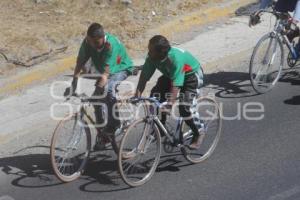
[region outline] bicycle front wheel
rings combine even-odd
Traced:
[[[52,167],[57,178],[64,182],[70,182],[75,180],[79,178],[82,173],[87,162],[89,156],[91,145],[91,137],[90,130],[85,122],[80,118],[79,113],[78,113],[67,119],[60,121],[55,130],[52,138],[50,152],[51,161]]]
[[[284,63],[284,51],[283,46],[281,40],[277,36],[272,33],[269,33],[261,38],[254,49],[251,59],[250,64],[249,72],[251,84],[256,92],[261,94],[270,91],[275,85],[278,81],[280,77]]]
[[[129,101],[130,100],[124,100],[126,101],[122,101],[118,102],[117,106],[118,110],[118,118],[120,121],[120,126],[115,132],[111,140],[112,147],[115,153],[118,154],[121,141],[124,135],[124,134],[131,124],[136,120],[141,119],[145,117],[147,112],[147,108],[143,102],[134,104]]]
[[[160,157],[161,151],[161,138],[157,127],[153,121],[148,122],[148,119],[142,119],[136,121],[129,127],[124,136],[121,143],[118,158],[118,165],[121,176],[125,183],[132,187],[134,187],[142,185],[151,179],[158,165]]]
[[[210,157],[214,151],[220,138],[221,134],[222,121],[221,116],[221,110],[219,106],[215,100],[211,98],[207,97],[201,97],[195,100],[193,109],[193,114],[196,120],[197,119],[196,123],[199,127],[199,131],[201,139],[200,149],[194,149],[192,150],[187,147],[191,142],[194,133],[190,130],[189,126],[183,123],[181,131],[183,135],[183,142],[184,146],[181,149],[184,155],[187,160],[193,163],[198,163],[203,161]]]

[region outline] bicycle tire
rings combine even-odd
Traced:
[[[142,105],[142,112],[145,113],[140,116],[140,114],[141,113],[138,113],[139,115],[135,115],[131,118],[126,120],[121,120],[121,125],[115,132],[111,138],[111,142],[112,148],[117,155],[118,155],[121,141],[124,135],[124,134],[128,128],[135,120],[140,119],[139,117],[144,117],[147,112],[147,108],[143,103]],[[121,109],[124,111],[126,106],[129,105],[131,105],[139,108],[140,107],[135,104],[131,104],[131,102],[127,102],[123,103],[122,102],[122,106],[125,106]],[[127,112],[131,114],[133,113],[139,112],[139,111],[129,109]],[[122,115],[121,113],[120,115]]]
[[[55,129],[51,140],[50,153],[51,162],[52,168],[56,177],[63,182],[67,183],[75,180],[79,178],[84,171],[84,169],[88,161],[89,156],[91,147],[91,134],[86,122],[82,121],[82,122],[85,126],[83,128],[86,141],[85,147],[84,149],[83,158],[80,164],[79,165],[78,169],[74,170],[74,173],[66,175],[61,172],[57,164],[56,157],[56,150],[60,151],[64,151],[61,149],[56,147],[57,144],[59,139],[59,134],[61,133],[61,129],[65,124],[74,120],[76,123],[73,128],[73,132],[75,127],[78,123],[80,113],[73,114],[69,119],[65,119],[60,121]],[[74,134],[70,140],[69,141],[71,142],[76,134],[76,133],[71,133]],[[62,149],[64,147],[68,148],[68,145],[63,145]],[[74,150],[74,147],[71,148]]]
[[[283,45],[280,39],[272,33],[267,33],[269,34],[264,35],[258,42],[253,51],[250,62],[249,73],[251,83],[253,88],[257,93],[262,94],[272,90],[280,78],[284,63],[284,50]],[[277,74],[273,81],[272,80],[268,87],[264,89],[257,84],[255,79],[256,79],[257,74],[255,74],[255,63],[256,57],[258,57],[259,50],[262,48],[262,44],[269,39],[272,41],[275,41],[275,45],[278,44],[281,52],[279,65],[278,67]],[[267,75],[263,75],[267,78],[270,77],[268,73]],[[272,54],[274,60],[275,57],[274,54]],[[270,43],[268,45],[272,45],[272,42]],[[265,57],[267,56],[266,54]]]
[[[160,133],[158,127],[154,124],[149,124],[146,119],[141,119],[135,121],[128,129],[125,134],[121,142],[120,149],[118,156],[118,166],[121,177],[126,184],[132,187],[140,186],[144,184],[149,181],[154,174],[159,162],[161,153],[161,138]],[[123,167],[129,166],[125,163],[130,159],[124,158],[124,154],[128,154],[128,152],[134,152],[134,158],[141,159],[137,156],[141,156],[142,154],[141,152],[135,153],[136,149],[138,149],[142,146],[147,144],[148,138],[152,138],[156,144],[156,150],[154,160],[150,167],[146,166],[148,161],[148,160],[141,164],[137,168],[137,173],[141,174],[146,167],[150,171],[148,172],[140,178],[137,178],[138,175],[133,176],[133,170],[127,175]],[[142,136],[139,140],[139,136],[134,132],[132,131],[140,122],[141,124],[145,123],[145,129],[142,129]],[[132,140],[135,135],[137,138],[136,142],[137,144],[130,148],[126,146],[130,138]],[[144,144],[142,137],[147,139]],[[144,133],[144,130],[149,130],[149,133]],[[146,151],[145,146],[142,151]],[[153,130],[150,134],[151,129],[149,128],[153,128]],[[143,154],[145,155],[148,154],[144,152]],[[136,182],[135,179],[139,179]],[[134,179],[135,180],[131,180],[131,178]]]
[[[185,158],[192,163],[196,164],[202,162],[211,156],[215,149],[219,141],[221,136],[222,122],[222,113],[221,109],[218,104],[213,98],[207,97],[201,97],[196,100],[197,102],[197,107],[200,107],[202,104],[207,105],[207,103],[211,104],[216,109],[214,114],[217,118],[216,121],[218,126],[216,129],[215,137],[213,136],[212,142],[208,144],[205,144],[206,147],[207,145],[207,152],[206,150],[202,152],[202,148],[203,144],[201,144],[200,148],[196,150],[191,150],[186,146],[191,143],[190,142],[192,137],[192,132],[188,130],[188,134],[185,130],[188,126],[183,122],[184,123],[181,128],[182,133],[186,133],[187,134],[184,138],[183,144],[184,144],[181,150]],[[212,123],[212,122],[204,119],[208,118],[206,119],[212,119],[211,116],[205,116],[205,112],[201,112],[200,114],[199,112],[200,119],[204,121],[203,122],[205,129],[204,141],[208,140],[212,140],[210,138],[206,138],[212,135],[212,133],[208,131],[210,123]],[[200,109],[197,109],[198,113]]]

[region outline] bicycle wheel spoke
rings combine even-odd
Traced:
[[[60,122],[54,133],[52,140],[51,147],[51,162],[56,176],[61,180],[65,182],[69,182],[78,178],[88,158],[90,146],[90,133],[88,128],[83,128],[82,123],[84,122],[78,122],[78,118],[72,117],[73,118]]]
[[[251,83],[255,91],[259,93],[264,93],[270,90],[274,87],[278,80],[280,76],[283,64],[283,48],[281,42],[278,38],[271,35],[267,34],[259,41],[254,50],[251,58],[250,65],[250,77]]]
[[[61,163],[59,161],[63,159],[62,157],[57,157],[59,158],[55,159],[56,163]]]
[[[199,98],[198,103],[199,106],[197,108],[198,116],[200,116],[200,120],[204,125],[199,130],[200,136],[200,146],[196,149],[190,149],[186,145],[182,150],[186,158],[193,163],[198,163],[208,158],[213,152],[216,146],[220,136],[221,130],[221,117],[220,113],[219,108],[215,101],[209,98]],[[184,123],[182,129],[184,133],[184,144],[189,145],[193,136],[193,134],[189,127]],[[213,112],[213,118],[212,114]]]
[[[63,173],[61,169],[63,169],[65,160],[64,158],[62,161],[62,163],[60,163],[60,165],[58,169],[63,175]]]
[[[133,166],[138,162],[141,160],[141,156],[138,157],[140,158],[136,159],[137,160],[132,163],[126,168],[125,168],[124,172],[125,170],[125,172],[129,170],[127,169],[129,169]]]
[[[149,180],[155,171],[159,161],[161,144],[160,146],[160,138],[158,130],[152,132],[153,123],[149,125],[143,120],[137,120],[130,126],[125,134],[123,139],[121,143],[121,148],[119,153],[118,160],[120,172],[122,178],[128,185],[133,186],[137,186],[143,184]]]

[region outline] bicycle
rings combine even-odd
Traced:
[[[276,84],[279,80],[283,69],[285,55],[284,54],[284,45],[286,45],[289,51],[287,59],[287,63],[291,68],[295,66],[298,60],[298,53],[295,47],[295,42],[290,42],[287,36],[287,33],[297,26],[293,23],[292,18],[289,13],[283,13],[275,11],[273,6],[273,10],[260,10],[253,15],[250,16],[250,20],[249,25],[257,25],[260,21],[260,16],[264,13],[270,13],[276,17],[276,22],[273,31],[265,35],[259,40],[254,49],[251,57],[249,71],[250,79],[252,86],[256,92],[260,94],[265,93],[273,89]]]
[[[194,110],[193,115],[198,119],[197,123],[200,132],[206,134],[201,134],[202,139],[202,143],[200,148],[196,150],[191,150],[186,146],[190,144],[192,139],[193,133],[185,123],[183,123],[183,118],[180,117],[176,118],[176,124],[173,128],[176,130],[172,133],[160,120],[157,116],[162,105],[156,98],[137,98],[134,103],[142,103],[147,105],[147,112],[145,117],[134,122],[129,126],[125,133],[121,142],[118,157],[118,166],[120,174],[124,182],[130,186],[133,187],[141,186],[151,179],[158,165],[160,159],[162,144],[166,153],[170,153],[175,148],[179,148],[186,159],[192,163],[199,163],[207,159],[212,154],[216,147],[220,137],[222,124],[221,115],[221,109],[214,99],[209,97],[201,97],[194,100],[193,105]],[[162,143],[162,134],[164,134],[165,139]]]
[[[62,120],[58,124],[54,131],[51,142],[50,153],[51,163],[55,176],[63,182],[70,182],[79,178],[83,172],[88,160],[91,150],[92,136],[92,129],[96,134],[101,131],[101,127],[97,127],[97,122],[96,122],[93,109],[95,104],[94,99],[89,97],[85,94],[81,94],[79,95],[75,95],[66,99],[66,102],[72,101],[77,103],[79,108],[77,112],[69,114]],[[115,134],[109,136],[112,147],[116,154],[118,154],[120,142],[124,132],[136,117],[134,113],[143,114],[145,107],[136,104],[132,104],[131,100],[127,98],[123,99],[118,98],[117,101],[117,106],[118,110],[121,110],[119,118],[120,120],[120,127],[116,129]],[[136,75],[138,70],[141,70],[141,67],[136,67],[133,75]],[[102,109],[102,116],[105,116],[105,109]],[[132,94],[127,94],[128,98]],[[115,86],[118,88],[119,85]],[[117,93],[118,89],[116,89]]]

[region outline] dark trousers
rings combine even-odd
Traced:
[[[203,86],[203,76],[202,71],[191,75],[186,75],[184,85],[180,88],[179,101],[179,110],[180,116],[184,118],[186,124],[190,127],[194,134],[199,135],[198,129],[200,121],[195,114],[195,108],[194,101],[196,97],[197,97],[199,93],[199,89]],[[159,99],[161,103],[167,101],[169,94],[170,96],[170,91],[172,83],[170,79],[165,76],[161,76],[158,80],[156,84],[151,91],[151,96],[155,96]],[[162,123],[166,123],[166,115],[162,113],[161,119]]]
[[[129,76],[127,71],[122,71],[120,72],[109,76],[108,82],[105,88],[100,88],[96,86],[93,96],[95,99],[95,104],[94,106],[96,119],[97,127],[105,127],[113,132],[115,130],[120,126],[120,122],[118,118],[118,113],[117,108],[114,107],[116,103],[117,99],[116,98],[116,87]],[[100,106],[99,103],[104,103]]]

